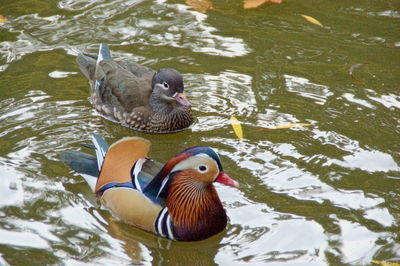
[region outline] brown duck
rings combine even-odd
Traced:
[[[79,54],[77,58],[77,62],[83,74],[88,78],[91,89],[91,96],[92,102],[96,109],[107,118],[139,131],[149,133],[169,133],[182,130],[189,127],[193,121],[190,104],[183,92],[184,88],[182,75],[174,69],[170,68],[163,68],[157,71],[151,69],[133,62],[121,61],[113,61],[107,44],[101,44],[98,55],[83,53]]]

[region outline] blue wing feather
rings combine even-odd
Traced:
[[[69,166],[75,171],[79,173],[86,174],[97,178],[99,174],[96,157],[85,153],[74,151],[65,151],[60,153],[61,160]]]
[[[163,204],[159,204],[163,206],[166,199],[170,184],[172,182],[174,175],[178,172],[173,172],[175,173],[172,173],[168,176],[164,178],[160,178],[160,174],[156,175],[147,186],[142,189],[144,190],[142,190],[144,194],[155,202],[161,203],[164,203]]]
[[[160,172],[162,168],[162,164],[156,162],[150,159],[139,159],[132,168],[131,173],[133,188],[134,188],[142,192],[143,194],[154,202],[162,206],[165,206],[165,197],[159,197],[160,192],[164,186],[165,188],[165,183],[159,182],[160,178]]]
[[[106,154],[108,150],[108,145],[102,137],[98,135],[92,135],[93,145],[89,144],[82,144],[86,147],[95,149],[96,153],[96,156],[90,155],[82,152],[74,151],[65,151],[60,153],[60,159],[76,172],[81,174],[92,188],[93,190],[96,183]]]

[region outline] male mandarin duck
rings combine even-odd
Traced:
[[[101,204],[109,209],[115,215],[127,223],[170,239],[182,241],[195,241],[205,239],[222,231],[227,226],[227,216],[213,184],[215,181],[228,186],[236,187],[240,185],[224,172],[219,157],[215,151],[209,147],[197,146],[184,150],[171,159],[164,166],[146,157],[150,147],[150,141],[137,137],[127,137],[120,140],[108,147],[104,139],[94,134],[92,138],[96,152],[96,156],[76,151],[66,151],[61,153],[61,159],[74,170],[83,175],[100,200]]]
[[[93,104],[97,110],[107,118],[118,122],[125,126],[147,133],[169,133],[185,129],[191,125],[193,121],[190,104],[183,92],[184,88],[182,75],[174,69],[170,68],[163,68],[157,71],[151,69],[133,62],[122,61],[124,62],[113,61],[107,44],[101,44],[98,55],[82,53],[77,56],[77,62],[82,72],[89,81],[91,89],[91,97]]]

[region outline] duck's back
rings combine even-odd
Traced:
[[[126,112],[133,112],[135,108],[148,108],[151,91],[151,81],[155,71],[149,68],[140,65],[134,62],[121,62],[110,60],[104,60],[97,63],[97,55],[84,53],[77,56],[77,61],[82,73],[89,79],[91,90],[93,103],[100,112],[106,112],[107,116],[107,106],[119,108]],[[103,83],[96,86],[96,80],[101,80]]]

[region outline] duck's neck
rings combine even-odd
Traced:
[[[205,239],[221,231],[226,227],[227,221],[227,217],[224,209],[216,191],[212,184],[205,185],[199,181],[196,181],[191,178],[180,177],[179,179],[171,183],[166,203],[174,228],[174,235],[176,239],[190,241]]]
[[[154,113],[165,114],[167,114],[174,110],[174,105],[163,100],[157,95],[153,94],[151,94],[150,99],[150,103],[149,101],[152,110],[153,110]]]
[[[190,107],[188,106],[184,106],[175,101],[171,102],[166,101],[162,99],[159,95],[152,93],[154,94],[151,94],[149,103],[151,108],[153,112],[161,115],[170,115],[168,114],[175,115],[184,112],[184,113],[189,111],[190,113]]]

